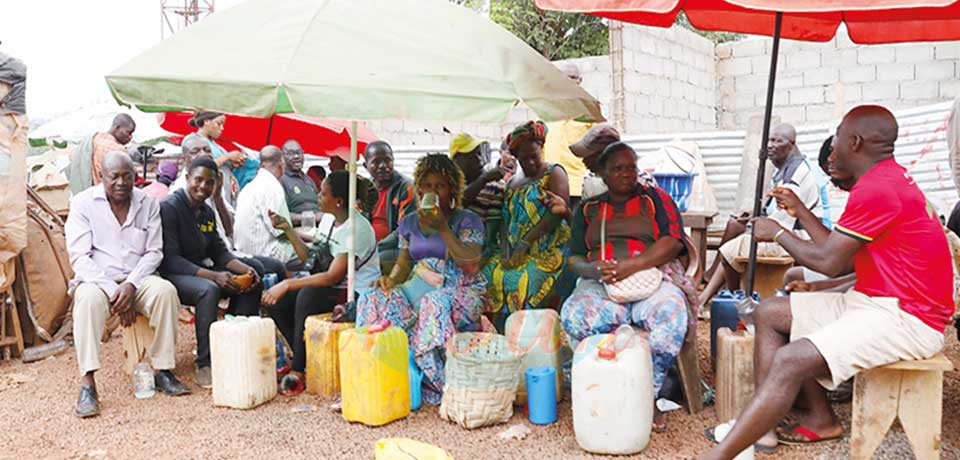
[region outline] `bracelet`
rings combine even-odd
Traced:
[[[785,229],[781,228],[775,235],[773,239],[774,242],[778,242],[778,238],[785,232]]]

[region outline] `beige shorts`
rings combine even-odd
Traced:
[[[750,244],[751,240],[750,236],[746,234],[742,234],[726,242],[719,248],[719,252],[726,262],[730,264],[737,272],[742,273],[746,271],[747,264],[743,262],[737,262],[736,258],[745,258],[749,257]],[[763,242],[758,244],[757,253],[757,257],[787,257],[791,256],[778,244],[773,242]],[[801,238],[806,239],[806,232],[796,232]]]
[[[831,390],[861,371],[903,360],[926,359],[941,351],[944,344],[944,335],[924,323],[914,316],[900,309],[896,298],[884,297],[870,297],[852,289],[844,293],[795,293],[790,296],[791,311],[793,318],[790,334],[790,342],[805,338],[810,340],[824,358],[830,370],[830,378],[817,379],[822,386]]]

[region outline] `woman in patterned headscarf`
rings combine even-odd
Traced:
[[[523,172],[522,178],[515,176],[508,182],[501,225],[500,252],[491,257],[483,272],[488,281],[487,310],[496,314],[508,314],[517,310],[544,307],[564,266],[563,249],[570,237],[570,229],[561,216],[551,213],[549,208],[550,192],[569,204],[569,186],[566,172],[561,166],[543,162],[543,147],[546,136],[546,126],[541,122],[531,121],[516,128],[506,139],[508,150],[515,157]]]

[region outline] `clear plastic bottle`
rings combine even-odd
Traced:
[[[306,211],[301,214],[301,223],[302,227],[309,228],[315,228],[317,225],[317,220],[316,216],[313,211]]]
[[[141,362],[134,367],[133,374],[133,383],[136,399],[145,399],[153,397],[155,394],[155,383],[153,370],[149,363]]]

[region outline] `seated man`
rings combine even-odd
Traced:
[[[399,253],[399,242],[396,231],[400,221],[404,216],[416,211],[418,205],[412,190],[412,180],[394,171],[394,162],[393,151],[389,144],[383,141],[376,141],[367,145],[364,154],[364,165],[371,176],[378,191],[378,199],[371,215],[370,221],[374,229],[381,261],[382,273],[390,273]]]
[[[767,153],[776,170],[771,182],[773,188],[784,187],[792,190],[800,197],[807,209],[809,209],[820,219],[823,215],[823,210],[819,186],[813,170],[796,146],[796,133],[792,126],[785,124],[776,127],[771,131],[767,146]],[[751,239],[743,233],[748,216],[740,216],[729,221],[716,259],[722,264],[723,270],[714,271],[701,297],[702,306],[717,292],[725,281],[727,289],[733,290],[740,289],[741,274],[747,269],[746,264],[735,260],[749,255]],[[777,210],[773,199],[767,199],[763,209],[764,214],[778,221],[786,228],[800,231],[804,230],[794,217],[781,210]],[[758,256],[776,257],[787,255],[776,243],[759,244],[757,252]]]
[[[944,347],[943,331],[953,312],[952,287],[953,270],[948,245],[938,217],[927,212],[923,193],[893,155],[899,128],[892,113],[880,106],[860,106],[847,113],[836,133],[834,155],[836,170],[849,172],[857,179],[843,215],[832,232],[811,222],[811,241],[800,239],[774,219],[754,219],[754,236],[758,241],[777,242],[801,264],[833,277],[849,271],[852,265],[858,279],[853,289],[845,293],[801,293],[764,300],[756,310],[755,364],[756,394],[724,441],[700,458],[707,459],[729,459],[756,441],[769,447],[777,442],[802,443],[839,438],[843,430],[817,383],[829,390],[861,371],[903,360],[930,358]],[[810,411],[796,423],[773,431],[802,389]]]
[[[213,159],[210,143],[206,139],[195,133],[190,133],[181,142],[181,162],[178,169],[178,176],[169,187],[169,194],[181,189],[185,189],[187,184],[186,177],[186,171],[196,158],[203,157]],[[223,175],[222,170],[217,176],[216,188],[211,196],[207,199],[206,204],[214,211],[216,227],[219,234],[228,248],[232,248],[234,214],[235,210],[223,196]]]
[[[209,328],[217,318],[220,298],[231,298],[227,313],[244,316],[258,315],[260,311],[260,298],[263,286],[260,282],[264,274],[275,273],[280,281],[285,279],[286,271],[279,261],[265,257],[237,258],[227,247],[216,230],[214,212],[205,202],[214,193],[218,168],[211,158],[199,157],[187,169],[187,187],[171,194],[161,203],[160,210],[163,229],[163,261],[160,267],[161,274],[175,286],[181,303],[197,307],[195,324],[197,338],[196,383],[203,388],[211,388]],[[246,283],[236,276],[249,274]]]
[[[313,179],[303,172],[304,158],[304,151],[297,141],[292,139],[285,141],[282,147],[284,170],[280,180],[285,196],[287,206],[293,226],[302,226],[302,213],[309,212],[315,215],[314,225],[320,220],[318,200],[318,189]]]
[[[99,403],[94,374],[100,367],[99,352],[106,321],[111,314],[119,315],[122,326],[132,326],[138,313],[146,315],[155,331],[153,343],[149,346],[149,360],[156,372],[155,381],[157,388],[171,396],[187,394],[189,390],[170,372],[175,368],[175,342],[179,302],[175,288],[168,282],[153,275],[163,259],[161,218],[157,201],[134,186],[134,166],[128,155],[122,152],[110,152],[99,169],[102,184],[89,188],[72,198],[70,213],[65,226],[66,241],[75,276],[71,283],[74,287],[73,332],[78,364],[82,378],[82,385],[75,415],[82,418],[99,415]]]
[[[289,221],[290,215],[283,187],[279,180],[284,174],[283,154],[277,146],[268,145],[261,150],[260,167],[256,177],[241,191],[237,201],[235,244],[237,250],[248,254],[273,258],[285,263],[295,257],[293,245],[287,240],[282,231],[274,228],[269,214],[270,210]]]

